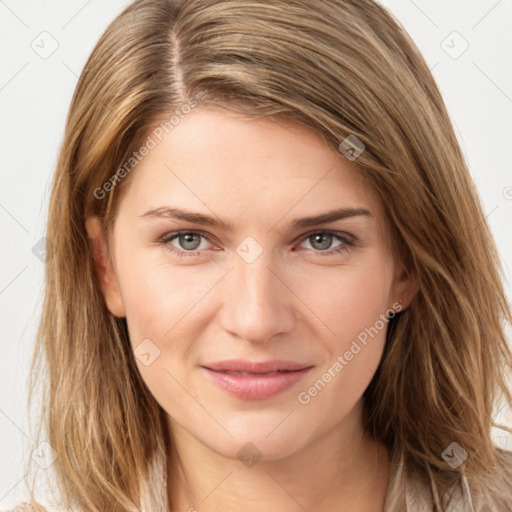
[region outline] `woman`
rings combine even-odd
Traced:
[[[386,10],[370,0],[256,1],[137,0],[115,19],[97,44],[82,73],[71,106],[52,192],[47,236],[54,252],[47,262],[45,302],[34,362],[47,362],[44,419],[62,506],[87,511],[219,510],[484,511],[512,511],[512,464],[510,454],[494,446],[490,435],[495,404],[500,396],[512,403],[505,375],[512,361],[502,325],[512,319],[500,278],[500,262],[479,201],[441,96],[426,64],[406,32]]]

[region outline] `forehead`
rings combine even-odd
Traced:
[[[128,192],[125,197],[126,207],[155,208],[170,204],[221,215],[230,218],[243,212],[255,218],[262,214],[263,207],[275,220],[286,215],[313,214],[341,207],[366,207],[380,218],[381,212],[379,202],[371,189],[356,173],[357,166],[331,147],[312,129],[282,118],[247,118],[225,110],[206,110],[197,108],[168,133],[162,136],[159,122],[148,132],[154,146],[134,169]]]

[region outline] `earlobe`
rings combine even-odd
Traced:
[[[419,290],[419,281],[418,276],[407,270],[400,262],[396,262],[395,266],[394,279],[391,297],[392,303],[399,303],[400,305],[397,311],[403,311],[408,308]]]
[[[97,281],[100,287],[108,309],[115,317],[125,317],[126,313],[111,259],[109,255],[108,245],[103,232],[101,220],[96,216],[91,216],[86,219],[85,226],[91,247],[94,266]]]

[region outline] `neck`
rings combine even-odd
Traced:
[[[383,512],[389,480],[389,455],[386,446],[370,438],[359,429],[339,427],[316,439],[301,450],[286,457],[274,460],[261,459],[252,465],[245,465],[239,459],[227,458],[211,450],[185,430],[173,424],[173,453],[168,460],[168,484],[169,504],[171,512],[186,511],[214,512],[221,510],[228,512],[254,512],[264,510],[270,512],[286,511],[295,512],[325,512],[334,510],[356,512],[370,511]]]

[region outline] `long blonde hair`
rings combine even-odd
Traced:
[[[380,5],[370,0],[254,0],[136,0],[108,26],[84,67],[72,101],[52,187],[47,234],[53,252],[46,262],[44,305],[34,353],[30,391],[32,396],[39,383],[44,399],[38,431],[47,430],[47,440],[58,455],[53,465],[65,507],[77,506],[91,512],[140,510],[148,487],[152,461],[173,448],[163,411],[139,375],[129,340],[125,319],[110,315],[95,278],[93,256],[84,223],[86,215],[98,214],[108,235],[123,188],[130,183],[130,173],[118,180],[112,178],[146,138],[156,120],[187,112],[183,105],[219,106],[250,116],[284,116],[313,129],[336,151],[348,135],[355,135],[366,147],[357,159],[357,171],[380,196],[391,232],[393,253],[417,279],[419,290],[410,307],[391,320],[382,362],[365,394],[364,424],[368,432],[401,457],[410,472],[427,478],[436,511],[445,511],[444,492],[464,474],[477,495],[495,494],[496,503],[506,503],[506,484],[512,482],[512,473],[506,452],[493,445],[491,434],[498,397],[512,404],[506,376],[512,366],[512,356],[503,329],[512,319],[501,281],[503,271],[484,213],[438,88],[422,56],[399,22]],[[454,441],[470,454],[463,465],[454,470],[440,455]]]

